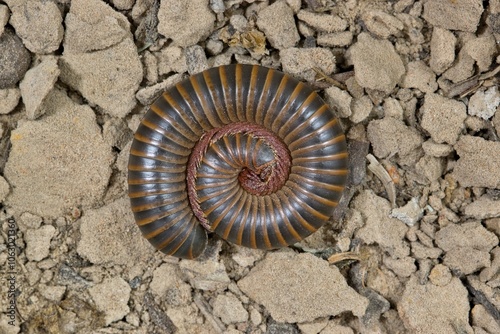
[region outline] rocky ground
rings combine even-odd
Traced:
[[[388,1],[366,0],[226,0],[0,0],[0,199],[2,203],[0,240],[2,279],[0,289],[0,333],[8,333],[412,333],[500,333],[500,101],[499,82],[500,0],[400,0]],[[127,161],[132,135],[147,107],[162,91],[188,75],[229,63],[259,64],[282,70],[314,86],[340,117],[349,142],[352,174],[341,205],[331,222],[303,242],[281,251],[264,251],[241,248],[213,238],[201,260],[180,260],[155,252],[136,227],[127,199]]]

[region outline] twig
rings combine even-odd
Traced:
[[[391,177],[387,171],[377,160],[373,155],[369,154],[366,157],[370,163],[368,167],[382,182],[391,203],[393,209],[396,205],[396,192],[394,183]]]
[[[320,69],[317,67],[313,67],[313,69],[320,78],[320,79],[324,80],[332,85],[344,90],[346,89],[346,86],[342,83],[336,80],[329,76]]]
[[[221,334],[225,331],[225,327],[223,323],[217,318],[213,316],[211,308],[209,304],[204,300],[200,294],[196,294],[194,298],[194,301],[198,307],[201,313],[205,316],[206,320],[210,323],[216,332]]]
[[[347,260],[352,260],[359,261],[361,260],[361,256],[360,258],[359,254],[352,252],[342,252],[344,253],[340,253],[334,254],[328,258],[328,262],[331,264],[332,264]]]
[[[500,71],[500,66],[498,66],[491,71],[484,73],[480,75],[476,75],[468,79],[462,81],[455,84],[451,85],[446,95],[448,97],[453,97],[458,96],[462,98],[478,90],[483,85],[486,80],[491,78],[497,75]]]

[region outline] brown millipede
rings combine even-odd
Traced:
[[[229,65],[210,69],[190,77],[167,91],[151,105],[135,134],[131,148],[128,169],[129,196],[136,221],[145,237],[158,249],[167,254],[183,258],[194,258],[200,255],[206,247],[208,230],[233,243],[254,248],[269,249],[282,247],[298,242],[318,229],[329,219],[342,194],[348,173],[345,137],[337,120],[329,108],[318,95],[303,83],[278,71],[259,66],[245,65]]]

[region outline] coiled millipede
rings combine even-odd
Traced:
[[[341,127],[329,108],[318,95],[304,84],[278,71],[259,66],[245,65],[229,65],[210,69],[192,76],[169,89],[151,105],[135,134],[131,148],[128,169],[129,196],[136,221],[145,237],[158,249],[167,254],[183,258],[195,258],[204,251],[208,239],[207,230],[230,242],[252,248],[269,249],[282,247],[298,242],[318,229],[331,217],[343,191],[348,171],[346,143]]]

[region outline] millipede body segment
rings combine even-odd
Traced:
[[[192,76],[168,90],[152,104],[135,134],[131,148],[128,169],[129,196],[136,221],[145,237],[158,249],[167,254],[183,258],[194,258],[202,254],[208,240],[207,231],[215,233],[227,241],[248,247],[264,249],[280,248],[298,242],[318,229],[330,218],[342,194],[348,173],[345,137],[337,120],[329,108],[318,95],[304,84],[278,71],[259,66],[245,65],[229,65],[210,69]]]

